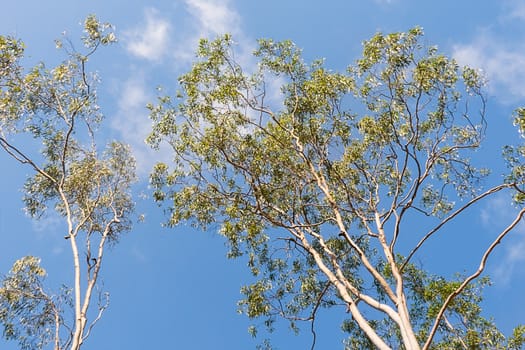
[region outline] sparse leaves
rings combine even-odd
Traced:
[[[12,39],[0,36],[0,146],[19,163],[29,167],[34,172],[26,180],[23,199],[29,216],[37,219],[45,215],[47,210],[53,210],[63,217],[66,229],[64,236],[71,247],[74,263],[72,267],[74,277],[70,301],[62,297],[61,302],[73,309],[73,319],[65,320],[53,297],[45,295],[41,281],[44,272],[40,269],[36,258],[27,258],[16,263],[10,276],[4,279],[4,292],[7,313],[0,319],[6,328],[6,337],[33,348],[39,348],[49,341],[54,341],[56,350],[68,348],[78,350],[89,335],[92,328],[107,307],[107,294],[97,289],[105,248],[109,244],[118,242],[122,234],[131,228],[134,203],[131,194],[131,186],[136,180],[134,159],[128,146],[119,142],[110,142],[102,152],[98,146],[95,134],[103,117],[97,102],[96,85],[98,78],[86,70],[87,60],[99,47],[116,41],[111,25],[99,22],[95,16],[89,16],[84,23],[85,35],[82,39],[86,52],[75,52],[69,39],[66,46],[59,40],[56,45],[66,51],[67,59],[53,68],[47,68],[43,62],[27,70],[22,65],[22,44]],[[17,134],[31,135],[42,147],[38,154],[18,143]],[[96,292],[100,293],[98,306],[90,305]],[[34,308],[36,317],[17,318],[20,314],[31,313]],[[48,323],[52,323],[57,331],[51,332]],[[92,319],[88,320],[92,309],[96,310]],[[38,345],[28,343],[40,338]]]
[[[3,336],[7,339],[17,341],[23,350],[43,349],[45,345],[54,340],[55,327],[59,327],[61,322],[59,306],[57,302],[60,298],[46,294],[43,283],[47,273],[40,265],[40,260],[32,256],[27,256],[15,262],[9,274],[3,280],[0,289],[0,321],[4,326]]]
[[[89,15],[84,22],[84,31],[86,35],[82,38],[84,45],[88,48],[92,49],[96,48],[99,44],[106,45],[114,43],[118,40],[117,39],[113,31],[113,26],[109,23],[101,23],[95,15]]]

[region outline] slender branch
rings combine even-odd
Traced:
[[[471,282],[478,277],[485,269],[487,260],[497,245],[499,245],[505,236],[516,227],[525,214],[525,209],[524,207],[517,215],[513,222],[498,235],[482,256],[478,269],[464,280],[459,287],[448,296],[439,311],[435,319],[433,326],[423,347],[422,350],[427,350],[430,346],[439,326],[439,323],[446,310],[455,297],[462,293],[462,292],[468,285]]]
[[[463,349],[468,350],[468,347],[465,342],[451,323],[446,316],[447,315],[443,315],[443,319],[448,329],[452,332],[456,334],[457,338],[461,344],[463,348]]]
[[[92,321],[87,330],[84,337],[84,340],[88,338],[92,330],[95,325],[101,318],[104,312],[107,308],[109,304],[109,294],[107,293],[103,293],[105,299],[104,303],[101,302],[101,298],[99,294],[99,304],[98,302],[99,307],[97,315],[93,321]]]
[[[332,285],[337,289],[343,300],[347,303],[349,310],[361,329],[364,331],[367,336],[379,349],[384,350],[391,348],[387,345],[370,325],[357,307],[356,302],[348,292],[347,285],[340,281],[338,277],[327,267],[318,251],[312,247],[304,235],[296,230],[295,235],[301,242],[314,259],[318,267],[326,276]],[[362,294],[358,293],[358,298],[366,302],[373,307],[386,313],[391,317],[395,318],[396,316],[395,312],[387,305],[379,303],[380,302],[373,303],[373,298]]]
[[[323,289],[319,295],[313,309],[310,317],[311,321],[311,328],[310,328],[312,335],[312,341],[311,350],[315,349],[316,340],[317,336],[314,323],[315,323],[317,310],[318,310],[321,303],[323,297],[329,289],[331,285],[331,283],[326,283],[325,287]]]
[[[392,274],[396,281],[396,297],[395,302],[397,307],[399,318],[398,323],[404,343],[408,347],[415,350],[419,348],[419,345],[417,339],[410,321],[410,317],[403,285],[403,276],[396,263],[395,258],[390,249],[387,243],[382,222],[381,221],[379,213],[375,212],[375,220],[379,235],[379,240],[384,252],[385,257],[390,265],[392,272]]]
[[[507,188],[514,186],[510,184],[503,184],[494,187],[481,194],[474,198],[451,214],[425,235],[417,244],[412,250],[407,257],[401,266],[399,271],[403,271],[406,266],[414,255],[429,238],[433,235],[447,223],[463,212],[465,210],[472,205],[476,203],[485,197],[500,191]]]
[[[20,150],[16,147],[10,143],[3,137],[0,136],[0,144],[4,150],[16,160],[22,164],[28,164],[38,173],[45,177],[52,182],[56,184],[57,180],[50,175],[44,170],[35,163],[32,159],[27,156]]]

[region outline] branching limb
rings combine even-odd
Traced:
[[[348,307],[353,317],[367,336],[379,349],[384,350],[391,349],[369,324],[357,307],[356,300],[349,294],[347,289],[348,285],[340,281],[338,277],[327,267],[319,253],[316,249],[312,247],[302,232],[296,232],[296,237],[301,241],[303,245],[312,256],[320,270],[323,272],[330,282],[337,290],[343,299],[348,305]],[[391,318],[396,318],[397,314],[392,309],[386,305],[373,300],[370,296],[363,295],[356,290],[353,291],[358,294],[358,298],[366,302],[373,307],[388,314]]]
[[[504,189],[514,186],[510,184],[503,184],[494,187],[479,195],[472,199],[467,203],[455,211],[443,220],[423,237],[412,250],[407,257],[401,266],[399,271],[403,271],[406,266],[414,255],[428,239],[443,227],[447,223],[453,219],[464,211],[472,205],[478,202],[483,198],[498,192]]]
[[[316,340],[317,336],[315,329],[315,325],[316,315],[318,309],[324,296],[329,289],[331,285],[330,283],[326,283],[325,287],[323,289],[319,295],[313,309],[310,317],[311,321],[311,325],[310,330],[312,334],[312,341],[311,350],[315,349]]]
[[[45,177],[52,182],[56,184],[57,180],[50,175],[40,167],[29,157],[15,146],[8,142],[5,138],[0,136],[0,144],[4,150],[16,160],[22,164],[28,164],[38,173]]]
[[[84,335],[83,340],[87,339],[96,323],[100,320],[105,310],[108,308],[109,304],[109,293],[105,292],[99,292],[98,308],[98,312],[97,315],[91,323],[88,328]]]
[[[494,250],[496,246],[500,244],[503,239],[515,228],[522,219],[525,214],[525,209],[524,207],[517,215],[513,222],[498,235],[482,256],[478,269],[464,280],[459,287],[448,296],[439,311],[436,317],[432,328],[422,350],[428,350],[436,333],[440,322],[446,310],[455,297],[462,293],[465,288],[484,271],[487,261],[490,255]]]
[[[403,276],[396,263],[395,258],[391,251],[386,239],[382,222],[381,221],[379,213],[375,212],[375,218],[376,224],[379,234],[379,240],[384,252],[386,258],[392,271],[392,274],[396,282],[396,304],[399,316],[397,322],[399,326],[404,343],[404,344],[412,349],[418,349],[419,345],[410,321],[410,317],[403,285]]]

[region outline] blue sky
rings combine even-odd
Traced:
[[[252,339],[246,329],[252,322],[235,312],[240,286],[250,279],[243,261],[226,261],[224,241],[213,230],[202,232],[183,226],[170,230],[161,227],[163,212],[152,203],[147,185],[147,175],[154,161],[169,159],[169,152],[152,153],[143,141],[150,127],[145,104],[155,99],[155,87],[161,85],[173,92],[177,77],[189,67],[198,38],[230,32],[238,44],[239,58],[246,64],[253,64],[248,54],[255,46],[256,38],[290,39],[303,49],[306,60],[324,57],[329,68],[342,69],[359,57],[362,42],[377,32],[404,31],[416,25],[424,27],[428,44],[437,44],[442,52],[455,57],[462,64],[470,64],[483,70],[489,82],[488,141],[480,156],[496,167],[501,166],[499,151],[492,147],[516,138],[510,116],[513,109],[525,103],[525,2],[518,0],[455,1],[385,0],[346,0],[305,1],[289,0],[244,1],[210,0],[143,1],[135,0],[45,1],[18,0],[5,2],[0,13],[0,34],[17,36],[26,43],[28,62],[45,61],[53,64],[61,59],[52,42],[64,31],[73,38],[78,36],[82,19],[90,13],[114,24],[120,41],[116,46],[103,50],[91,61],[91,69],[99,71],[102,81],[99,87],[100,104],[106,117],[103,137],[121,139],[131,144],[137,157],[141,181],[136,188],[138,209],[147,218],[108,253],[103,273],[104,286],[111,294],[111,304],[84,349],[253,349],[260,339]],[[0,196],[0,273],[6,273],[14,261],[25,255],[39,255],[49,274],[49,286],[57,287],[62,283],[70,284],[72,276],[68,243],[63,238],[63,224],[58,217],[51,215],[38,222],[31,221],[23,214],[20,188],[29,172],[0,152]],[[425,266],[438,271],[473,271],[477,266],[482,247],[513,214],[506,197],[495,197],[492,201],[477,207],[455,228],[458,238],[453,246],[436,244],[419,259]],[[490,260],[488,270],[495,283],[486,293],[485,311],[507,331],[516,323],[525,323],[525,268],[525,227],[519,227]],[[338,325],[344,315],[326,313],[320,319],[319,349],[341,348],[342,335]],[[275,344],[281,349],[301,349],[309,347],[310,334],[306,331],[296,338],[285,326],[275,334]],[[16,349],[16,344],[0,342],[1,349]]]

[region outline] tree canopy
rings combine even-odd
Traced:
[[[71,267],[74,278],[72,285],[55,292],[46,291],[44,284],[45,271],[36,257],[24,257],[17,261],[0,286],[0,321],[4,326],[4,337],[18,341],[22,349],[41,349],[52,341],[55,350],[66,349],[79,349],[106,308],[109,300],[105,291],[99,290],[99,278],[105,249],[108,244],[116,243],[124,232],[130,229],[134,206],[130,187],[135,180],[135,162],[128,146],[116,141],[109,142],[104,150],[97,146],[96,133],[103,116],[97,103],[96,85],[98,77],[86,69],[89,59],[102,46],[110,44],[116,40],[110,25],[101,22],[94,16],[88,16],[84,23],[83,52],[76,51],[70,39],[56,42],[58,48],[63,48],[67,58],[55,67],[49,68],[42,62],[28,69],[22,64],[24,44],[15,38],[0,36],[0,147],[15,160],[33,170],[24,185],[24,200],[26,213],[37,220],[51,210],[64,219],[64,242],[70,245],[72,257]],[[35,139],[41,149],[36,151],[19,136],[28,135]],[[73,317],[68,319],[68,310],[72,311]]]
[[[299,49],[290,41],[260,40],[254,55],[257,65],[242,66],[236,58],[234,43],[230,35],[200,42],[195,63],[179,80],[181,91],[175,96],[160,96],[157,103],[148,105],[154,126],[148,141],[154,148],[166,141],[173,150],[174,164],[157,163],[150,177],[157,201],[166,203],[169,227],[188,221],[204,229],[217,226],[228,242],[230,258],[245,255],[256,282],[244,286],[240,309],[251,318],[263,318],[269,328],[277,318],[286,318],[294,329],[300,321],[314,322],[320,308],[331,308],[349,316],[341,326],[347,333],[346,348],[414,349],[501,348],[517,349],[524,343],[524,327],[518,327],[513,335],[506,337],[480,312],[481,290],[490,281],[482,275],[486,262],[496,245],[517,226],[523,215],[523,148],[508,146],[505,151],[510,171],[504,182],[489,186],[485,180],[490,172],[470,158],[483,142],[486,128],[484,80],[477,70],[459,65],[434,47],[423,45],[422,30],[416,27],[405,33],[378,34],[364,43],[363,56],[343,72],[330,71],[321,60],[306,64]],[[449,227],[472,206],[502,191],[512,191],[520,210],[501,232],[494,232],[493,241],[479,258],[480,264],[466,274],[460,267],[455,277],[442,277],[418,265],[415,259],[431,238],[440,239],[442,230]],[[523,129],[524,111],[518,110],[515,122]]]

